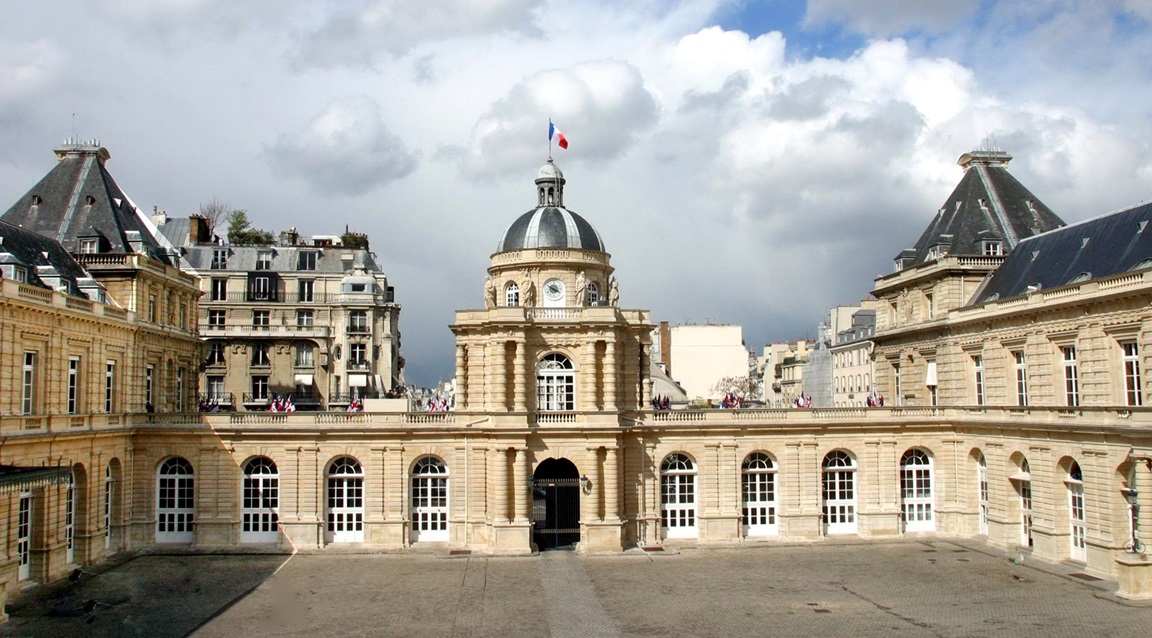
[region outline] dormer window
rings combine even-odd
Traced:
[[[256,265],[256,270],[271,270],[272,262],[272,251],[258,251]]]
[[[315,271],[317,268],[317,253],[310,251],[303,251],[298,254],[298,265],[297,270],[306,271]]]
[[[939,259],[941,255],[941,248],[938,246],[933,246],[927,251],[926,256],[926,260],[932,260]]]
[[[226,269],[228,261],[228,253],[227,249],[213,249],[213,252],[211,264],[211,269]]]
[[[982,254],[985,256],[1003,256],[1003,245],[1001,241],[997,240],[986,240],[982,242]]]
[[[99,243],[98,239],[92,238],[80,239],[80,254],[95,254],[99,252]]]
[[[26,269],[16,265],[13,269],[13,279],[20,283],[28,283],[28,273]]]

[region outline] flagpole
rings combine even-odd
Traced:
[[[549,124],[548,147],[548,161],[551,162],[552,160],[551,152],[552,140],[552,123],[549,117]]]

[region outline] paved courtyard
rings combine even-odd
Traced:
[[[519,558],[425,554],[304,553],[293,556],[142,556],[72,584],[66,581],[25,593],[9,601],[10,623],[0,628],[0,636],[193,636],[203,638],[244,636],[410,636],[414,635],[528,637],[855,635],[864,636],[1152,636],[1152,607],[1121,605],[1113,599],[1114,584],[1090,579],[1072,566],[1037,564],[1014,565],[999,551],[969,541],[929,540],[650,552],[636,551],[610,556],[584,556],[562,551]]]

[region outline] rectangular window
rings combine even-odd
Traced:
[[[934,295],[930,293],[925,295],[926,299],[927,311],[927,319],[931,320],[935,318],[935,310]]]
[[[251,280],[250,300],[270,300],[271,281],[269,277],[256,277]]]
[[[208,326],[224,326],[226,323],[226,310],[208,310]]]
[[[1028,406],[1027,372],[1025,354],[1023,351],[1015,351],[1012,353],[1015,363],[1016,393],[1019,406]]]
[[[105,399],[104,404],[106,413],[113,413],[116,407],[116,361],[112,360],[106,360],[105,388]]]
[[[1122,348],[1125,385],[1125,395],[1126,405],[1133,406],[1142,406],[1142,379],[1138,344],[1134,340],[1120,343]]]
[[[271,270],[272,260],[272,251],[258,251],[255,269],[258,270]]]
[[[267,329],[270,325],[270,311],[266,310],[253,310],[253,327],[259,329]]]
[[[179,302],[179,319],[178,323],[181,330],[187,330],[187,304],[183,302]]]
[[[157,300],[155,295],[149,295],[148,302],[148,321],[152,323],[156,323],[157,309]]]
[[[298,270],[305,271],[313,271],[317,269],[317,252],[306,251],[298,253]]]
[[[146,365],[145,384],[145,399],[147,407],[154,407],[154,375],[155,369],[153,365]]]
[[[27,415],[33,414],[37,407],[36,376],[37,353],[33,352],[24,352],[24,359],[22,381],[22,402],[21,404],[22,414]]]
[[[348,326],[348,332],[362,334],[369,333],[367,312],[363,310],[354,310],[349,313]]]
[[[253,346],[252,353],[251,365],[258,367],[265,367],[270,365],[270,360],[268,350],[268,346],[265,344],[257,344]]]
[[[903,405],[901,369],[899,364],[893,364],[893,370],[894,388],[896,405],[898,406]]]
[[[314,280],[299,280],[298,285],[298,290],[299,302],[314,302]]]
[[[213,278],[211,282],[210,300],[215,301],[227,301],[227,279],[217,278]]]
[[[365,365],[367,362],[366,356],[367,348],[367,344],[361,343],[354,343],[348,345],[349,351],[348,363],[352,365]]]
[[[296,353],[296,367],[303,367],[310,368],[314,366],[314,362],[313,347],[308,344],[302,344],[297,346]]]
[[[983,254],[986,256],[1003,256],[1003,249],[1001,241],[985,241],[983,244]]]
[[[68,364],[67,391],[67,414],[77,414],[79,409],[80,360],[79,357],[70,357]]]
[[[206,364],[209,366],[225,365],[225,344],[217,342],[211,344]]]
[[[208,402],[217,404],[222,402],[224,395],[224,376],[207,376]]]
[[[177,412],[184,412],[184,381],[185,369],[181,367],[176,370],[176,392],[174,404]]]
[[[269,378],[266,376],[252,376],[252,398],[258,400],[263,399],[267,399],[269,395]]]
[[[28,273],[26,269],[21,267],[13,267],[13,279],[20,283],[27,283],[28,279]]]
[[[314,324],[314,315],[312,310],[297,310],[296,315],[296,323],[298,328],[311,328]]]
[[[1078,369],[1076,348],[1073,346],[1067,346],[1062,348],[1066,405],[1070,407],[1075,407],[1079,405]]]
[[[981,355],[974,355],[972,359],[973,363],[975,388],[975,395],[976,405],[981,406],[985,405],[984,367]]]
[[[94,254],[98,253],[98,239],[80,239],[80,252],[83,254]]]
[[[211,269],[226,269],[228,261],[228,249],[213,249],[213,252],[211,264]]]

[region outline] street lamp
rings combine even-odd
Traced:
[[[1126,551],[1133,553],[1143,553],[1143,547],[1138,538],[1139,505],[1137,501],[1138,497],[1138,493],[1136,489],[1131,487],[1126,487],[1121,490],[1122,494],[1129,505],[1130,513],[1131,540],[1125,547]]]

